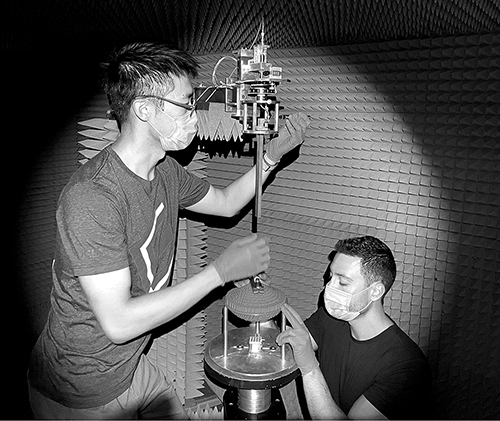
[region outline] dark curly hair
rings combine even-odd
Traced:
[[[131,43],[113,52],[110,56],[108,61],[102,64],[104,72],[103,79],[104,90],[107,95],[112,115],[117,121],[119,128],[127,119],[129,110],[134,99],[141,95],[147,95],[166,96],[173,88],[172,76],[184,76],[196,77],[198,73],[198,62],[187,52],[171,48],[165,44],[155,43]]]
[[[341,240],[337,242],[334,248],[334,252],[330,256],[331,260],[336,253],[340,253],[351,256],[361,258],[361,272],[365,280],[366,287],[376,282],[381,282],[385,288],[385,295],[393,285],[396,274],[396,266],[393,254],[387,245],[380,240],[372,236],[359,237]]]

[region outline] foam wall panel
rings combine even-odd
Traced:
[[[500,283],[498,278],[500,181],[500,35],[478,36],[416,40],[334,47],[270,51],[269,61],[284,68],[284,77],[291,80],[279,86],[279,96],[285,112],[301,111],[311,116],[312,121],[298,159],[278,173],[264,193],[259,232],[270,237],[272,260],[268,274],[274,285],[287,291],[288,300],[304,318],[314,311],[323,283],[322,276],[328,264],[327,256],[338,239],[368,234],[382,238],[394,252],[398,270],[397,279],[385,302],[387,312],[428,356],[433,371],[436,417],[498,417],[500,405],[498,390],[500,368],[498,359],[500,306]],[[224,187],[252,166],[252,158],[237,154],[212,152],[207,169],[208,179],[215,185]],[[232,241],[251,232],[250,212],[224,226],[220,222],[208,228],[208,259],[213,259]],[[216,301],[207,311],[207,338],[220,333],[220,301]],[[200,56],[203,69],[200,79],[209,83],[212,67],[222,55]]]
[[[395,284],[385,303],[388,314],[422,347],[432,364],[437,416],[448,418],[498,418],[498,360],[500,291],[498,278],[499,240],[498,208],[500,204],[499,137],[500,40],[498,34],[335,47],[270,51],[270,61],[283,67],[290,82],[280,85],[279,95],[286,112],[304,111],[313,119],[299,157],[289,166],[281,170],[266,189],[258,231],[271,237],[272,264],[268,274],[273,284],[286,290],[289,301],[305,318],[315,309],[329,252],[339,238],[369,234],[383,239],[394,251],[399,273]],[[221,301],[217,299],[188,323],[155,341],[151,352],[158,365],[174,378],[180,395],[187,403],[199,396],[202,384],[200,368],[204,344],[220,333]],[[232,241],[251,232],[251,218],[248,212],[228,221],[206,220],[207,228],[194,221],[180,221],[178,257],[174,278],[179,282],[217,256]],[[113,123],[103,120],[107,107],[103,96],[93,100],[77,119],[86,124],[78,126],[79,159],[74,151],[70,158],[84,162],[117,137]],[[197,155],[189,168],[217,186],[225,186],[253,165],[251,157],[230,152],[231,146],[218,153],[210,146],[210,153]],[[202,150],[214,135],[223,138],[237,135],[237,129],[212,131],[203,124]],[[209,78],[212,67],[221,55],[201,56],[201,80]],[[37,244],[29,231],[30,248],[41,245],[54,228],[49,221]],[[223,290],[212,295],[222,299]],[[31,265],[46,266],[45,260]],[[25,216],[28,231],[30,214]]]

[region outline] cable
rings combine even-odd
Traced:
[[[217,87],[218,86],[224,86],[224,82],[219,83],[217,82],[216,77],[216,73],[219,66],[225,59],[231,59],[238,63],[238,61],[235,57],[229,56],[225,56],[218,60],[218,61],[215,65],[212,72],[212,84]],[[236,68],[231,72],[230,76],[235,72]]]

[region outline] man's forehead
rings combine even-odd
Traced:
[[[331,272],[337,272],[345,274],[351,274],[360,273],[361,265],[361,257],[351,256],[337,252],[329,266]]]

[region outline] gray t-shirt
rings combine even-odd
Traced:
[[[192,175],[168,156],[155,169],[155,178],[151,181],[144,180],[131,171],[111,148],[107,148],[79,169],[73,176],[61,194],[56,214],[57,226],[56,251],[52,269],[53,287],[51,294],[51,308],[47,322],[32,352],[29,374],[30,384],[46,396],[66,406],[74,408],[90,408],[105,404],[121,394],[129,387],[140,356],[148,342],[150,335],[143,335],[124,344],[115,344],[106,337],[89,305],[78,280],[78,276],[100,274],[129,267],[131,275],[131,296],[137,296],[153,292],[170,284],[174,261],[179,209],[195,204],[207,194],[209,187],[207,182]]]

